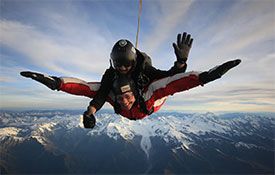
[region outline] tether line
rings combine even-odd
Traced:
[[[138,40],[140,25],[140,19],[142,7],[142,0],[139,0],[139,4],[138,17],[138,23],[136,37],[136,41],[135,46],[137,49],[138,45]]]

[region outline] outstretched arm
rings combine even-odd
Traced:
[[[101,83],[99,82],[87,82],[83,80],[77,78],[73,78],[61,77],[60,79],[61,81],[60,90],[67,93],[75,95],[85,96],[90,98],[94,98],[98,93],[99,88],[100,90]],[[109,93],[106,98],[106,101],[113,105],[113,97],[111,93]]]
[[[61,80],[61,84],[59,90],[60,90],[67,93],[75,95],[84,96],[91,98],[93,98],[96,94],[100,86],[100,82],[87,82],[77,78],[61,77],[60,80]]]
[[[184,91],[195,87],[202,84],[200,83],[199,76],[200,72],[189,72],[185,73],[182,73],[176,74],[172,76],[160,79],[156,81],[155,81],[149,85],[147,90],[144,95],[144,97],[145,101],[154,98],[152,99],[157,100],[169,95],[173,95],[175,93]]]
[[[152,99],[157,100],[168,95],[172,95],[175,93],[187,90],[196,87],[196,86],[205,84],[215,80],[219,78],[226,73],[226,72],[240,64],[241,60],[237,59],[235,60],[229,61],[222,64],[213,68],[208,71],[202,72],[196,72],[180,73],[172,76],[157,80],[149,85],[147,90],[144,95],[145,102],[146,100]]]
[[[20,72],[20,73],[23,77],[30,78],[46,86],[52,90],[60,90],[67,93],[75,95],[84,96],[91,98],[94,98],[98,91],[100,87],[100,82],[87,82],[77,78],[61,77],[59,77],[51,76],[35,72],[27,71],[22,71],[24,72]]]

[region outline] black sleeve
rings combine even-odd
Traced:
[[[171,67],[168,71],[157,69],[154,67],[150,66],[146,66],[144,70],[144,74],[149,77],[150,81],[152,81],[163,78],[167,77],[172,76],[178,73],[182,73],[186,71],[187,66],[186,63],[184,67],[179,69],[178,67],[177,69],[176,63],[175,61],[174,66]]]
[[[111,91],[112,83],[112,82],[114,78],[115,73],[113,68],[110,68],[106,70],[101,80],[101,85],[98,91],[93,99],[93,100],[90,101],[90,106],[91,106],[95,107],[97,111],[101,109],[101,108],[104,104],[110,91]]]

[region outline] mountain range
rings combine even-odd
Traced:
[[[160,112],[152,115],[142,120],[132,121],[108,111],[99,112],[96,116],[97,121],[95,129],[85,129],[82,124],[80,111],[52,111],[0,111],[0,148],[1,158],[0,163],[1,173],[23,174],[28,173],[52,173],[56,174],[70,173],[85,174],[83,173],[96,174],[181,174],[189,173],[196,174],[274,174],[274,148],[275,117],[274,113],[228,113],[224,114],[202,113]]]

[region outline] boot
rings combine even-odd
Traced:
[[[209,82],[213,81],[219,78],[226,73],[226,72],[239,64],[240,64],[241,60],[240,59],[236,59],[236,60],[229,61],[221,65],[215,67],[209,70],[210,71],[202,72],[199,76],[199,78],[202,83],[205,84]]]
[[[27,77],[28,78],[32,78],[32,79],[37,81],[45,85],[49,88],[53,90],[59,90],[59,89],[61,82],[60,78],[52,76],[44,75],[39,73],[27,71],[22,71],[24,72],[20,72],[21,76]]]

